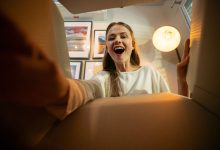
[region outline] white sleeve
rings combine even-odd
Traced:
[[[159,81],[160,87],[159,85],[160,89],[160,92],[170,92],[170,88],[169,88],[168,84],[164,78],[160,75],[160,80]]]
[[[155,93],[170,92],[170,90],[167,82],[164,78],[160,73],[159,71],[151,67],[150,66],[150,70],[152,71],[152,80],[153,80],[155,84],[153,84],[153,88]]]
[[[103,96],[103,94],[100,83],[99,84],[98,80],[77,80],[67,79],[69,83],[69,93],[66,103],[61,105],[55,105],[47,106],[46,109],[52,114],[61,120],[65,119],[64,118],[75,110],[82,105],[87,103],[87,102],[96,98],[104,97]]]

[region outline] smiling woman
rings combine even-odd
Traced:
[[[103,64],[103,70],[107,72],[110,81],[109,86],[108,96],[112,96],[133,95],[146,93],[151,94],[155,93],[166,92],[170,90],[166,82],[160,74],[156,70],[149,66],[140,66],[140,60],[138,52],[138,48],[134,36],[134,34],[130,26],[125,23],[121,22],[112,22],[108,27],[106,33],[106,47],[107,49],[104,57]]]
[[[135,64],[132,66],[130,62],[130,57],[133,50],[135,50],[134,47],[135,40],[131,33],[130,33],[129,29],[122,25],[124,24],[121,23],[113,25],[110,29],[107,29],[107,33],[106,38],[107,36],[106,45],[107,51],[115,63],[117,69],[121,71],[130,71],[135,70]],[[139,62],[135,63],[139,66]],[[138,61],[137,59],[136,61]]]

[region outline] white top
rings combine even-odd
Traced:
[[[56,116],[61,119],[65,118],[67,115],[76,109],[80,106],[86,103],[90,100],[103,97],[110,97],[110,86],[109,88],[110,80],[110,76],[108,72],[106,71],[102,71],[99,73],[90,80],[74,80],[68,79],[70,88],[69,94],[69,98],[66,103],[66,105],[58,106],[50,106],[46,108],[50,111],[50,112]],[[143,66],[138,69],[139,70],[128,72],[120,72],[119,75],[119,86],[120,84],[122,90],[120,91],[119,92],[121,96],[129,95],[148,94],[158,93],[165,92],[169,92],[170,90],[167,83],[157,70],[156,70],[149,66]]]
[[[120,95],[122,96],[129,95],[148,94],[158,93],[165,92],[169,92],[170,90],[167,83],[163,77],[162,77],[158,71],[149,66],[143,66],[138,69],[139,70],[128,72],[119,72],[119,84],[121,87],[122,91],[119,91]],[[101,86],[102,92],[101,90],[102,96],[103,97],[109,97],[109,91],[110,77],[108,72],[104,71],[103,71],[98,74],[91,80],[93,80],[98,81]]]

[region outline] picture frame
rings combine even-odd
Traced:
[[[102,66],[102,61],[85,61],[84,75],[84,79],[87,80],[91,79],[92,77],[101,71],[102,71],[103,65]]]
[[[64,24],[65,31],[66,37],[67,46],[70,58],[89,58],[91,46],[91,38],[92,22],[90,21],[65,21]]]
[[[81,79],[82,64],[82,61],[70,61],[71,75],[73,80],[74,79]]]
[[[105,53],[106,45],[105,46],[106,38],[106,30],[94,30],[94,34],[93,47],[94,47],[93,52],[93,58],[103,58]]]

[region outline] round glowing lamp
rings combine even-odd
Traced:
[[[159,50],[163,52],[168,52],[176,49],[178,46],[181,40],[180,34],[177,29],[171,26],[165,26],[158,28],[154,33],[153,35],[153,39],[152,40],[155,47]]]

